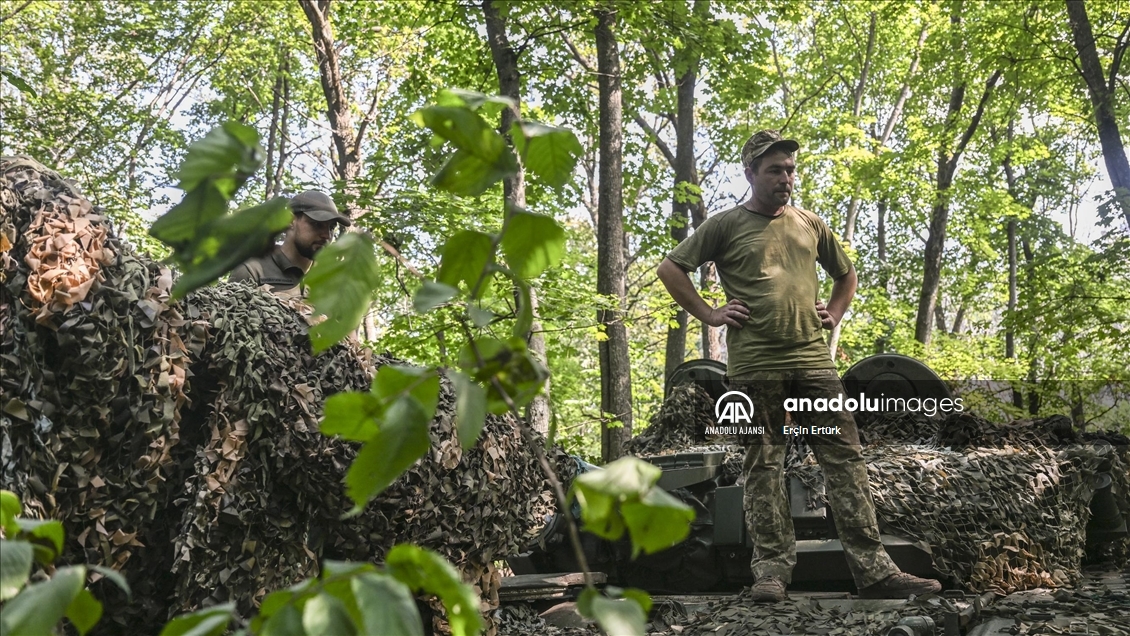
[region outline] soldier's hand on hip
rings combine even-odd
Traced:
[[[821,301],[817,301],[815,305],[817,312],[822,324],[822,328],[832,330],[838,322],[834,316],[826,309],[826,305]]]
[[[710,314],[704,322],[711,326],[716,327],[724,325],[735,328],[741,329],[746,321],[750,318],[750,312],[748,306],[742,301],[738,299],[732,299],[725,305],[712,309]]]

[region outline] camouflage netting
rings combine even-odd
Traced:
[[[658,456],[686,452],[726,452],[724,463],[724,473],[731,483],[739,477],[741,473],[744,451],[740,446],[729,444],[703,444],[699,437],[706,427],[714,425],[713,400],[706,390],[694,384],[673,387],[661,406],[660,410],[650,419],[648,427],[624,444],[624,453],[639,457]]]
[[[1096,473],[1108,472],[1113,479],[1112,493],[1124,514],[1130,513],[1130,441],[1123,435],[1101,432],[1078,433],[1064,416],[997,425],[963,412],[942,420],[911,413],[897,413],[867,418],[860,430],[882,531],[931,545],[935,569],[968,590],[1005,592],[1078,583],[1085,550],[1085,532]],[[646,455],[709,450],[727,450],[726,475],[740,470],[742,449],[735,446],[695,446],[694,427],[712,423],[713,405],[706,393],[696,387],[679,387],[672,392],[650,425],[626,446],[633,454]],[[822,472],[803,443],[791,445],[786,463],[788,473],[821,492]],[[1125,540],[1109,555],[1118,563],[1126,563]]]
[[[64,562],[102,563],[123,571],[133,588],[133,603],[116,596],[115,587],[98,584],[95,592],[110,603],[98,630],[108,633],[154,633],[171,614],[233,599],[244,614],[266,593],[315,574],[321,559],[380,560],[394,543],[409,541],[444,553],[478,587],[486,607],[497,604],[498,572],[491,563],[529,542],[552,505],[547,482],[511,420],[490,416],[479,445],[463,454],[453,433],[453,391],[445,380],[438,412],[430,427],[432,450],[356,518],[339,519],[351,506],[340,483],[356,452],[356,445],[324,437],[316,429],[325,397],[338,391],[367,388],[375,368],[390,361],[347,343],[313,357],[301,304],[289,305],[268,293],[238,284],[220,284],[170,304],[171,272],[120,243],[101,214],[72,184],[28,158],[4,158],[0,164],[0,335],[4,373],[0,387],[0,487],[18,492],[34,515],[62,519],[68,533]]]
[[[661,605],[654,613],[647,630],[648,636],[702,636],[722,634],[882,636],[902,620],[912,617],[929,617],[935,626],[934,633],[943,634],[946,617],[974,605],[973,594],[957,600],[937,595],[922,597],[900,605],[848,604],[832,599],[797,596],[783,602],[770,604],[751,602],[747,590],[738,595],[723,597],[693,612],[674,604]],[[1099,634],[1113,636],[1130,636],[1130,598],[1127,593],[1130,582],[1130,569],[1120,573],[1107,571],[1085,577],[1075,589],[1036,590],[993,599],[963,631],[993,619],[1005,619],[1001,627],[985,634],[1017,634],[1023,636],[1077,634]],[[540,632],[513,632],[514,634],[543,633],[555,636],[580,636],[599,633],[593,629],[551,629]]]

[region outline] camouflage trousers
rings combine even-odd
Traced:
[[[786,455],[786,419],[785,398],[832,398],[845,392],[835,370],[818,370],[760,371],[729,379],[730,389],[745,392],[754,403],[753,425],[763,427],[764,433],[747,438],[748,447],[744,463],[744,503],[747,524],[754,547],[752,569],[755,579],[773,575],[789,583],[796,560],[796,541],[786,486],[784,463]],[[869,488],[866,463],[862,456],[857,427],[851,412],[797,412],[791,414],[793,427],[838,427],[838,432],[805,436],[823,470],[827,497],[848,564],[858,587],[871,585],[899,571],[880,541],[875,509]]]

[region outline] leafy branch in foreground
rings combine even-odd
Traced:
[[[285,198],[276,197],[264,203],[229,212],[229,204],[236,192],[262,165],[265,158],[255,129],[230,121],[191,145],[178,173],[180,189],[185,191],[184,199],[151,225],[150,234],[173,249],[170,259],[179,268],[181,275],[173,288],[172,297],[178,298],[217,279],[250,257],[263,252],[271,246],[274,236],[288,227],[292,218]]]
[[[35,563],[48,569],[62,552],[65,536],[62,524],[56,520],[36,520],[21,517],[22,505],[18,496],[10,491],[0,490],[0,524],[4,537],[0,542],[0,636],[48,636],[55,633],[57,626],[65,617],[80,634],[88,633],[102,617],[104,607],[84,585],[89,573],[111,580],[129,595],[130,589],[125,580],[117,571],[99,566],[76,565],[58,568],[44,581],[28,584]]]
[[[549,373],[525,346],[534,318],[528,281],[559,264],[565,251],[565,232],[552,218],[513,207],[504,209],[498,233],[463,230],[452,235],[440,249],[440,263],[434,279],[424,280],[412,299],[415,312],[423,314],[444,306],[454,317],[458,371],[387,364],[378,371],[369,390],[338,393],[327,400],[320,430],[363,445],[344,479],[356,515],[430,449],[429,425],[437,409],[442,375],[447,375],[456,392],[457,435],[464,450],[478,442],[487,414],[511,413],[552,487],[587,584],[580,609],[612,634],[641,634],[651,599],[643,591],[610,589],[604,596],[593,587],[569,504],[571,500],[519,412],[540,392]],[[255,634],[360,633],[419,634],[423,630],[411,599],[414,592],[434,593],[444,602],[454,634],[478,634],[481,622],[473,594],[443,558],[413,545],[394,546],[383,570],[367,564],[326,563],[321,577],[269,595],[248,628]],[[284,225],[285,206],[272,202],[230,214],[226,210],[232,195],[262,162],[255,131],[229,123],[191,146],[180,175],[186,199],[154,224],[151,233],[174,248],[173,260],[183,271],[175,289],[178,295],[210,282],[265,246]],[[450,144],[455,150],[431,181],[436,187],[461,196],[478,196],[518,170],[519,160],[532,174],[555,188],[567,183],[582,148],[571,131],[521,120],[509,130],[515,150],[481,116],[511,105],[508,99],[463,91],[443,91],[435,104],[419,110],[412,119],[431,130],[435,145]],[[628,530],[635,554],[668,548],[687,536],[693,511],[655,486],[660,470],[635,459],[622,459],[600,472],[578,479],[571,494],[580,505],[587,530],[612,539]],[[358,327],[380,286],[373,239],[362,233],[349,233],[319,252],[306,279],[310,303],[323,320],[309,330],[316,353],[339,342]],[[219,634],[225,630],[234,608],[219,606],[174,619],[162,634]]]

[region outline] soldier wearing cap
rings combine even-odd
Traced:
[[[696,318],[713,327],[727,326],[729,388],[745,392],[754,403],[753,426],[763,428],[764,434],[751,436],[744,463],[744,504],[754,546],[752,599],[762,601],[784,601],[796,559],[796,542],[785,484],[784,462],[786,454],[784,399],[789,398],[833,398],[844,392],[821,331],[832,328],[841,321],[856,291],[857,279],[853,265],[827,224],[814,213],[789,205],[794,185],[796,141],[782,138],[778,131],[764,130],[752,135],[742,148],[741,161],[752,195],[744,203],[710,217],[689,237],[668,254],[657,273],[674,300]],[[899,598],[940,591],[940,583],[901,572],[882,546],[855,421],[850,411],[793,413],[799,426],[833,432],[805,437],[824,471],[827,495],[847,561],[861,596],[869,598]],[[697,292],[687,273],[712,260],[729,301],[720,307],[710,307]],[[826,306],[818,297],[817,263],[835,281]]]
[[[247,260],[232,271],[229,280],[234,281],[249,280],[258,285],[269,285],[272,292],[282,296],[292,297],[301,295],[300,279],[309,271],[316,252],[331,241],[337,225],[350,226],[351,222],[349,218],[339,213],[332,199],[323,192],[310,190],[293,197],[290,203],[294,218],[282,244],[274,247],[268,254]]]

